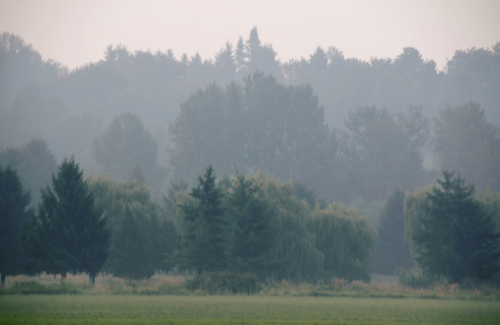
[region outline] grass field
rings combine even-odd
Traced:
[[[500,302],[490,301],[410,299],[315,297],[292,297],[282,296],[276,297],[254,296],[151,296],[129,295],[5,295],[0,297],[0,324],[451,324],[500,324]]]

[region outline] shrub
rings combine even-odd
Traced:
[[[414,266],[410,270],[399,268],[395,271],[398,275],[398,280],[399,284],[405,286],[413,288],[427,288],[432,285],[437,283],[441,283],[445,281],[445,278],[440,276],[426,276],[423,272],[418,266]]]
[[[15,282],[11,288],[5,289],[4,293],[15,294],[81,294],[82,290],[76,286],[72,284],[66,283],[60,283],[62,284],[54,283],[45,285],[40,283],[36,281],[24,281],[22,282]]]
[[[229,292],[235,294],[239,293],[254,294],[260,290],[260,286],[255,275],[246,273],[224,272],[215,272],[207,275],[198,275],[186,282],[186,289],[193,291],[198,289],[201,290],[206,291],[210,294],[218,294]]]

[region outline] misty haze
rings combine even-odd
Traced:
[[[442,68],[411,45],[401,48],[398,56],[361,59],[345,55],[341,47],[318,46],[304,57],[283,60],[272,43],[261,41],[265,32],[256,25],[241,36],[221,44],[214,57],[158,50],[131,50],[124,44],[104,46],[101,58],[71,69],[40,52],[19,34],[0,30],[0,323],[34,322],[42,314],[48,324],[78,316],[97,323],[132,321],[144,324],[147,318],[192,323],[245,321],[262,325],[279,320],[309,323],[313,321],[334,322],[492,323],[499,320],[500,282],[500,38],[488,47],[457,48]],[[41,310],[51,300],[48,314]]]

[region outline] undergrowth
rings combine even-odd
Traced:
[[[358,281],[349,282],[342,279],[334,278],[329,281],[320,281],[315,284],[309,283],[292,283],[285,280],[281,281],[266,280],[262,283],[257,282],[254,276],[248,275],[237,277],[224,274],[213,274],[206,277],[188,277],[157,275],[147,280],[134,281],[117,278],[112,276],[98,277],[95,285],[89,284],[84,276],[77,276],[62,282],[49,277],[35,277],[19,276],[10,278],[5,288],[0,288],[0,294],[5,295],[34,294],[111,295],[238,295],[279,296],[345,297],[388,298],[454,299],[477,300],[500,300],[500,290],[494,287],[482,284],[470,285],[449,284],[445,281],[428,284],[424,287],[415,287],[405,286],[399,283],[376,283],[368,284]]]

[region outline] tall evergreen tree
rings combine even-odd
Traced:
[[[237,66],[239,72],[243,70],[245,70],[246,64],[246,56],[245,45],[243,41],[243,39],[240,35],[240,37],[238,40],[235,52],[235,59]]]
[[[226,217],[226,212],[222,204],[223,195],[220,189],[216,186],[215,181],[216,178],[211,165],[206,170],[204,177],[199,176],[199,185],[191,191],[190,196],[196,200],[196,205],[180,205],[188,225],[184,243],[186,264],[200,274],[206,271],[217,271],[224,270],[228,265],[228,254],[227,249],[228,227]]]
[[[10,167],[3,169],[0,165],[0,264],[1,282],[2,288],[5,284],[5,279],[7,275],[15,275],[24,273],[27,263],[27,259],[22,250],[21,241],[21,231],[24,223],[28,221],[30,216],[34,212],[28,208],[30,201],[30,194],[24,189],[17,172]]]
[[[236,75],[236,64],[235,60],[233,56],[233,49],[231,43],[227,42],[224,47],[217,54],[215,60],[215,67],[216,71],[215,77],[218,82],[223,85],[227,85],[235,79]]]
[[[89,191],[83,180],[83,173],[72,157],[63,161],[59,167],[57,176],[52,176],[52,188],[47,187],[42,193],[42,202],[39,207],[38,215],[33,220],[26,234],[26,244],[27,252],[35,261],[34,265],[37,271],[44,271],[52,273],[60,273],[64,278],[67,272],[87,272],[91,283],[95,282],[96,275],[108,257],[109,249],[110,232],[101,211],[95,207],[93,193]],[[41,244],[44,249],[39,249]]]
[[[467,277],[483,279],[491,278],[499,268],[498,260],[500,256],[499,243],[500,234],[496,232],[494,223],[492,219],[474,198],[474,187],[464,185],[465,181],[459,176],[453,179],[453,173],[443,171],[444,181],[437,180],[442,189],[433,186],[432,193],[428,193],[430,204],[427,209],[427,213],[419,218],[422,225],[421,230],[413,235],[416,246],[416,259],[420,266],[430,275],[443,275],[453,282],[458,282]]]
[[[261,277],[272,268],[271,248],[275,245],[276,237],[276,225],[273,219],[274,212],[270,205],[261,188],[256,185],[253,179],[245,179],[245,176],[239,175],[233,185],[228,198],[235,227],[234,241],[233,250],[234,266],[238,271],[249,272],[254,272]]]

